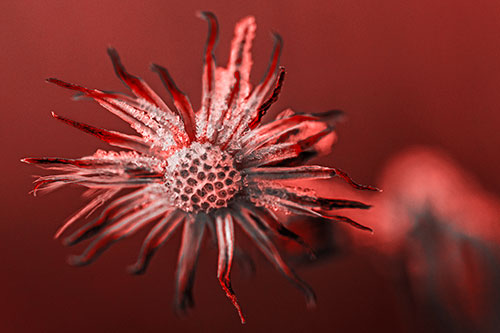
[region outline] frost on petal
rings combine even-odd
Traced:
[[[301,179],[329,179],[338,176],[347,182],[356,189],[376,191],[380,190],[372,186],[359,184],[354,181],[343,171],[339,169],[312,165],[306,165],[308,166],[290,167],[263,167],[249,168],[244,170],[246,175],[251,179],[264,180],[278,180]]]
[[[197,115],[197,132],[201,142],[207,141],[212,143],[216,141],[220,130],[224,129],[225,120],[227,120],[226,116],[232,114],[232,110],[237,106],[234,102],[234,95],[238,96],[239,80],[235,83],[235,78],[231,76],[228,70],[224,68],[218,67],[215,71],[215,89],[211,101],[210,108],[203,108]]]
[[[260,146],[267,143],[275,143],[278,137],[280,137],[280,133],[286,133],[297,128],[302,122],[319,120],[317,116],[304,114],[296,114],[290,109],[283,111],[286,112],[287,116],[283,118],[279,118],[269,123],[260,126],[254,130],[250,131],[239,140],[244,152],[251,151]]]
[[[245,168],[258,167],[263,166],[274,165],[281,162],[298,157],[302,150],[299,144],[291,143],[293,144],[278,144],[264,147],[255,151],[247,156],[244,156],[240,162],[240,160],[236,161],[241,164]]]
[[[82,94],[93,99],[106,109],[131,125],[131,127],[143,136],[154,135],[153,129],[145,124],[146,119],[135,119],[140,116],[131,114],[132,109],[123,108],[124,104],[119,100],[117,95],[106,93],[99,90],[86,88],[75,84],[68,83],[58,79],[50,78],[46,81],[65,88],[82,93]]]
[[[35,182],[35,192],[41,190],[48,191],[53,190],[65,184],[75,184],[91,188],[115,188],[117,185],[123,188],[132,187],[136,187],[159,182],[163,178],[161,162],[152,158],[146,157],[140,157],[136,152],[107,152],[99,150],[92,156],[74,160],[57,158],[27,158],[22,161],[29,163],[36,164],[42,167],[64,171],[65,173],[57,175],[51,175],[39,177]]]
[[[326,211],[349,208],[362,209],[369,209],[371,206],[358,201],[342,199],[333,199],[317,196],[314,190],[280,184],[275,184],[271,182],[259,182],[250,186],[253,191],[257,191],[257,197],[260,195],[264,195],[274,197],[274,200],[281,200],[279,199],[289,200],[310,208],[320,209]]]
[[[227,68],[230,73],[234,73],[239,72],[241,77],[241,87],[240,89],[243,96],[247,96],[251,87],[249,81],[251,68],[253,64],[251,53],[252,42],[255,36],[256,25],[254,17],[248,15],[248,17],[241,19],[237,24],[234,31],[234,37],[232,41],[229,62]]]
[[[266,74],[264,78],[260,83],[245,100],[244,105],[241,109],[245,110],[244,113],[240,113],[238,124],[234,129],[234,134],[230,135],[230,140],[241,137],[248,129],[253,129],[258,125],[269,108],[277,99],[282,87],[285,74],[284,68],[281,68],[279,74],[276,73],[278,66],[282,48],[282,40],[280,36],[275,33],[275,43],[269,66]],[[275,82],[275,88],[267,100],[263,100],[273,84]]]
[[[372,229],[362,225],[346,217],[332,213],[332,211],[348,208],[365,209],[371,208],[370,206],[358,201],[326,198],[317,196],[313,190],[296,187],[274,184],[271,182],[256,182],[247,189],[248,193],[255,205],[265,207],[272,210],[281,210],[289,214],[303,215],[315,217],[320,217],[335,221],[347,223],[357,228],[364,230],[372,231]]]
[[[216,73],[216,64],[214,52],[218,39],[218,31],[219,29],[217,20],[214,14],[210,12],[200,12],[198,16],[204,19],[208,22],[208,35],[205,47],[204,62],[202,81],[202,103],[200,112],[196,117],[196,121],[197,129],[196,127],[197,138],[203,141],[207,138],[206,133],[209,119],[212,112],[213,104],[217,101],[214,97],[216,82],[215,71]]]
[[[251,86],[249,79],[250,75],[250,71],[253,63],[250,51],[255,34],[256,26],[254,17],[249,16],[239,21],[235,27],[234,36],[231,46],[231,51],[227,68],[217,68],[216,73],[216,95],[212,103],[210,116],[206,125],[206,135],[210,141],[219,140],[227,141],[229,136],[233,132],[235,125],[242,116],[242,112],[245,113],[244,98],[248,96]]]
[[[131,112],[135,117],[142,121],[146,117],[140,114],[142,113],[151,119],[144,121],[147,125],[154,128],[158,135],[152,138],[155,141],[161,141],[155,143],[164,149],[168,146],[173,144],[174,137],[182,137],[182,140],[177,140],[178,144],[186,141],[183,125],[178,118],[158,95],[151,89],[147,83],[143,80],[128,73],[122,63],[117,51],[112,48],[108,48],[108,53],[115,69],[116,73],[126,86],[130,88],[137,98],[133,99],[128,98],[125,101],[140,112]],[[164,131],[167,127],[168,132]]]
[[[266,148],[271,145],[282,144],[288,144],[289,147],[295,146],[297,150],[296,156],[291,156],[284,160],[280,160],[280,165],[285,166],[299,165],[313,157],[328,154],[336,139],[336,135],[334,131],[336,119],[338,119],[340,111],[334,110],[317,115],[301,114],[297,114],[290,110],[286,110],[285,117],[280,117],[270,123],[259,127],[253,131],[249,131],[241,140],[242,150],[238,153],[237,158],[242,159],[255,159],[254,152],[260,148]],[[266,149],[263,152],[267,155]]]
[[[80,93],[93,99],[103,107],[120,118],[125,121],[147,141],[151,141],[160,146],[165,145],[182,145],[186,143],[187,138],[183,128],[179,128],[179,122],[171,112],[165,112],[162,116],[155,107],[146,106],[145,100],[136,100],[126,96],[109,93],[95,89],[91,89],[52,78],[50,78],[46,81],[57,85]],[[161,129],[168,134],[168,137],[160,137],[157,132]]]
[[[323,143],[325,138],[334,136],[332,130],[327,128],[322,131],[296,142],[290,140],[291,142],[281,142],[271,145],[266,145],[257,149],[246,155],[241,155],[237,156],[237,162],[246,168],[253,167],[273,165],[281,165],[286,166],[291,165],[295,165],[297,161],[301,162],[306,159],[316,156],[318,152],[315,148],[319,146],[322,141]],[[285,137],[289,134],[283,134],[282,138]],[[281,140],[286,141],[286,139]]]
[[[196,130],[195,117],[194,111],[190,102],[188,98],[177,86],[170,75],[166,68],[155,64],[154,63],[151,67],[160,77],[163,83],[174,100],[174,103],[179,115],[182,120],[184,125],[184,129],[189,138],[189,142],[195,140],[196,135],[195,130]]]
[[[241,89],[240,98],[238,102],[238,107],[234,112],[228,122],[227,126],[219,133],[218,143],[224,146],[231,144],[235,139],[240,138],[243,133],[247,131],[249,122],[256,116],[257,108],[264,98],[267,92],[273,83],[276,76],[276,69],[278,65],[281,52],[282,44],[281,38],[277,35],[275,35],[275,46],[271,58],[270,65],[264,78],[260,84],[248,95],[245,91]]]

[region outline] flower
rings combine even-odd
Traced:
[[[401,331],[413,330],[440,331],[500,332],[500,318],[497,313],[500,308],[500,258],[498,249],[500,244],[500,198],[493,193],[488,193],[470,170],[463,167],[444,151],[434,147],[415,146],[406,148],[390,157],[382,169],[378,182],[384,189],[384,196],[361,195],[348,189],[335,189],[337,193],[359,200],[370,200],[375,206],[366,220],[376,231],[372,237],[361,238],[358,232],[347,236],[351,241],[352,251],[366,258],[382,284],[390,286],[389,290],[395,295],[395,316],[402,318],[405,326]],[[352,217],[357,217],[355,210]]]
[[[173,99],[175,110],[171,109],[143,80],[128,73],[115,50],[110,48],[108,52],[117,75],[135,96],[86,88],[51,78],[46,81],[78,92],[77,97],[89,97],[128,123],[140,135],[130,135],[98,128],[53,114],[54,118],[95,136],[113,146],[126,149],[119,152],[98,150],[94,155],[75,159],[53,158],[27,158],[22,161],[63,172],[56,175],[43,176],[37,179],[34,192],[52,190],[67,184],[77,184],[88,188],[86,194],[92,200],[67,221],[56,233],[57,238],[77,220],[92,213],[103,204],[107,204],[98,217],[82,226],[65,238],[65,244],[72,245],[91,237],[95,238],[81,255],[71,257],[70,262],[77,265],[88,264],[113,243],[130,235],[147,225],[153,225],[142,246],[138,260],[130,270],[135,273],[143,273],[156,250],[182,225],[183,230],[176,277],[176,306],[181,312],[192,306],[192,285],[197,258],[206,228],[211,232],[217,242],[219,251],[217,276],[223,289],[239,313],[242,323],[244,318],[230,283],[230,275],[233,258],[239,251],[235,244],[233,228],[235,224],[242,228],[271,262],[304,293],[309,304],[315,304],[314,292],[285,264],[271,238],[270,234],[279,234],[305,246],[301,238],[278,221],[275,211],[327,218],[334,221],[346,222],[362,229],[371,230],[333,211],[343,208],[370,208],[361,202],[318,197],[313,190],[300,188],[286,182],[307,179],[331,179],[337,175],[358,189],[377,190],[372,187],[357,184],[339,169],[302,164],[311,157],[327,153],[335,138],[334,125],[341,112],[333,111],[317,115],[296,113],[286,109],[270,123],[262,125],[261,120],[280,93],[285,75],[284,68],[277,68],[282,47],[281,39],[277,34],[268,70],[262,81],[252,90],[249,77],[252,60],[250,50],[256,27],[254,17],[243,18],[236,26],[227,68],[216,67],[214,53],[219,26],[213,13],[203,12],[199,15],[208,22],[209,31],[204,58],[202,104],[199,112],[194,112],[188,97],[178,88],[165,68],[152,64],[152,70],[157,72]],[[112,200],[115,195],[126,188],[133,191]]]
[[[385,191],[383,197],[376,201],[376,208],[370,216],[377,228],[377,236],[373,238],[369,253],[374,254],[378,252],[382,259],[376,265],[397,289],[401,302],[398,307],[404,314],[405,318],[411,318],[409,325],[413,327],[433,325],[435,331],[460,331],[490,332],[499,331],[500,288],[497,282],[500,276],[498,249],[500,241],[500,227],[498,223],[500,212],[500,201],[498,197],[486,191],[471,171],[462,167],[445,152],[430,147],[410,147],[397,154],[388,161],[380,181]]]

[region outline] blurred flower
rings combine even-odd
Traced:
[[[374,262],[398,290],[408,319],[422,325],[430,325],[446,331],[500,331],[500,264],[498,246],[500,242],[500,200],[484,191],[471,175],[441,152],[424,148],[413,148],[393,158],[384,170],[381,182],[385,194],[373,198],[374,210],[369,219],[375,231],[372,238],[353,236],[359,246],[368,246],[385,255],[387,261],[381,264],[381,258],[374,255]]]

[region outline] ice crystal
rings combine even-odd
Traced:
[[[115,50],[110,48],[108,52],[117,75],[132,92],[133,96],[87,88],[52,78],[47,81],[75,91],[79,97],[89,97],[130,125],[139,135],[130,135],[98,128],[53,114],[54,118],[95,136],[113,146],[126,149],[120,152],[97,151],[94,155],[75,159],[53,158],[27,158],[22,161],[61,171],[57,174],[37,178],[34,192],[52,190],[66,184],[76,184],[88,188],[87,195],[92,200],[68,220],[56,233],[57,238],[75,222],[92,214],[102,205],[107,204],[99,215],[66,237],[64,243],[72,245],[88,238],[95,238],[81,255],[71,257],[70,262],[77,265],[88,264],[113,243],[148,225],[152,227],[143,244],[137,261],[130,269],[135,273],[143,273],[156,250],[161,247],[178,227],[184,226],[176,276],[176,306],[182,312],[193,305],[192,286],[197,258],[205,230],[209,229],[217,242],[219,253],[217,276],[223,289],[237,310],[243,323],[244,317],[231,286],[230,275],[233,257],[243,253],[235,244],[233,227],[236,223],[275,266],[304,293],[309,304],[315,304],[314,292],[284,262],[271,239],[272,234],[290,239],[304,246],[302,239],[279,221],[274,211],[326,218],[333,221],[344,222],[365,230],[370,229],[334,212],[343,208],[365,209],[369,206],[357,201],[319,197],[311,190],[283,184],[282,180],[329,179],[339,176],[358,189],[377,190],[373,187],[356,184],[344,172],[334,168],[302,164],[314,156],[328,153],[335,139],[334,124],[341,114],[338,110],[316,115],[284,111],[268,124],[262,125],[260,121],[278,97],[285,75],[284,69],[278,66],[282,45],[281,39],[277,34],[268,70],[261,82],[253,89],[249,78],[252,60],[250,51],[256,28],[254,17],[247,17],[237,23],[227,68],[215,66],[214,51],[219,30],[214,14],[204,12],[199,15],[208,22],[209,31],[204,58],[202,101],[200,110],[195,113],[187,96],[178,88],[165,68],[153,65],[171,96],[175,107],[174,111],[141,79],[128,73]],[[112,200],[114,196],[126,188],[133,191]]]

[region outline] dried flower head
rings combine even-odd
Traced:
[[[221,286],[236,308],[243,323],[244,318],[230,283],[230,274],[233,257],[241,251],[236,247],[233,230],[235,223],[249,236],[268,259],[293,283],[303,291],[309,304],[315,304],[314,292],[285,264],[270,237],[274,234],[285,237],[306,246],[300,237],[279,221],[275,214],[278,210],[286,213],[321,217],[350,224],[361,229],[370,229],[334,212],[343,208],[369,208],[365,204],[355,201],[318,197],[313,190],[292,186],[287,180],[342,178],[358,189],[377,190],[373,187],[356,184],[343,172],[334,168],[302,164],[311,157],[328,152],[335,139],[334,124],[341,112],[333,111],[317,115],[296,113],[290,110],[283,111],[270,123],[262,125],[260,121],[278,97],[285,75],[284,69],[277,67],[282,47],[281,39],[277,34],[268,70],[261,82],[252,89],[249,79],[252,60],[250,51],[256,28],[254,17],[243,18],[236,26],[227,68],[216,67],[214,53],[218,31],[218,25],[214,14],[204,12],[199,15],[208,22],[209,31],[204,58],[202,105],[198,112],[194,111],[188,98],[176,85],[166,69],[155,64],[151,68],[157,72],[172,97],[175,110],[171,109],[143,80],[128,73],[114,49],[108,49],[116,74],[132,92],[133,96],[87,88],[51,78],[47,81],[78,92],[78,96],[89,97],[128,123],[139,135],[130,135],[98,128],[53,114],[54,118],[99,138],[113,146],[126,149],[119,152],[98,150],[94,155],[75,159],[53,158],[27,158],[22,161],[59,171],[60,174],[37,178],[34,192],[52,190],[67,184],[77,184],[88,188],[86,194],[93,199],[68,220],[56,233],[57,238],[73,223],[91,214],[103,204],[108,204],[98,216],[65,238],[65,244],[73,245],[92,236],[93,240],[81,255],[71,257],[70,262],[77,265],[88,264],[113,243],[131,235],[141,228],[152,225],[152,229],[144,241],[137,261],[130,269],[135,273],[143,273],[156,250],[163,245],[178,227],[183,226],[182,242],[179,254],[176,281],[176,306],[181,311],[193,306],[192,285],[198,253],[206,228],[213,233],[219,247],[218,276]],[[134,190],[117,198],[111,199],[125,188]]]

